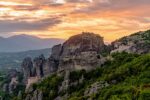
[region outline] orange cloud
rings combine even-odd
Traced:
[[[123,36],[128,35],[133,32],[148,29],[150,25],[150,12],[149,14],[150,9],[149,4],[150,6],[150,1],[148,0],[92,0],[78,0],[25,0],[27,1],[21,0],[1,0],[0,3],[0,26],[3,27],[5,26],[9,31],[7,31],[10,35],[17,34],[21,34],[23,33],[35,35],[42,37],[46,37],[61,38],[66,39],[73,35],[77,34],[83,31],[87,31],[94,32],[101,35],[106,39],[104,40],[109,42]],[[15,23],[13,27],[9,28],[12,23]],[[2,33],[2,29],[1,28],[0,33]],[[51,20],[51,19],[55,19],[55,20]]]

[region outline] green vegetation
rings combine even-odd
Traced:
[[[0,73],[0,81],[1,83],[4,79],[4,75],[6,75],[1,72]]]
[[[148,46],[150,45],[150,30],[147,30],[144,35],[143,33],[141,36],[144,41],[145,41],[145,45]]]
[[[7,75],[8,73],[6,75],[6,72],[1,72],[0,75],[1,76],[0,79],[0,97],[3,97],[3,100],[10,100],[18,95],[19,92],[22,91],[22,94],[25,90],[25,85],[23,85],[22,81],[23,77],[22,73],[17,73],[18,75],[17,74],[18,78],[18,82],[19,82],[16,87],[17,88],[13,90],[13,93],[9,94],[8,92],[4,92],[3,89],[3,85],[6,84],[10,83],[11,80],[10,79]]]
[[[5,74],[1,74],[2,76],[0,78],[0,97],[3,97],[4,100],[10,100],[10,95],[9,94],[4,92],[2,88],[4,82],[6,82],[6,80],[4,76],[3,75]]]
[[[39,90],[41,90],[43,92],[43,96],[44,98],[42,99],[47,100],[51,99],[49,98],[54,99],[58,94],[58,89],[61,84],[63,80],[63,77],[58,76],[55,74],[45,79],[38,84],[33,84],[33,89],[36,90],[34,89]]]
[[[25,57],[29,57],[34,58],[40,55],[41,54],[42,54],[46,57],[50,56],[49,55],[49,51],[50,53],[51,49],[43,49],[39,50],[33,50],[22,52],[8,53],[0,53],[0,71],[3,71],[1,70],[6,71],[9,69],[17,69],[15,68],[19,69],[20,69],[20,68],[22,61]]]
[[[107,61],[104,66],[88,72],[84,70],[74,71],[70,73],[69,78],[69,83],[78,83],[75,85],[69,85],[68,89],[62,92],[58,92],[59,88],[63,82],[64,78],[55,74],[45,79],[39,83],[33,85],[34,90],[39,90],[43,92],[43,94],[44,100],[47,100],[52,99],[52,100],[59,95],[59,96],[63,96],[68,93],[69,98],[66,100],[87,100],[87,98],[91,98],[91,100],[150,100],[150,54],[143,55],[131,54],[124,52],[120,53],[115,53],[111,55],[113,59],[114,60]],[[107,82],[109,85],[106,87],[104,87],[96,92],[95,94],[85,95],[85,91],[94,83],[98,82],[102,82],[100,81]]]
[[[141,36],[145,39],[143,40],[149,40],[150,42],[150,30],[148,30],[145,32],[146,33]]]
[[[116,53],[112,55],[114,59],[115,60],[107,62],[103,68],[99,68],[102,70],[99,70],[101,74],[102,75],[97,75],[100,76],[96,78],[95,81],[106,81],[111,85],[102,89],[96,94],[91,95],[92,100],[150,100],[150,59],[150,54],[146,55],[142,55],[142,56],[134,54],[129,54],[124,52],[122,53]],[[81,89],[86,90],[86,88],[82,88],[78,91],[76,91],[71,94],[75,94],[70,97],[70,100],[75,100],[72,98],[75,98],[79,100],[84,100],[82,99],[86,97],[83,97],[82,92],[80,95],[79,93]],[[86,80],[87,82],[96,77],[94,76],[93,78]],[[117,82],[115,84],[111,82],[114,80]],[[90,75],[93,76],[92,72]]]

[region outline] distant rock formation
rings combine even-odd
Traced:
[[[55,38],[45,38],[45,39],[30,35],[22,34],[20,35],[16,35],[6,38],[4,38],[0,37],[0,52],[18,52],[32,50],[37,50],[41,49],[50,48],[54,45],[56,45],[64,42],[66,40]]]
[[[44,56],[45,55],[40,55],[40,56],[35,58],[33,62],[33,69],[35,70],[37,77],[42,78],[44,75],[43,69],[45,65],[46,60]]]
[[[23,71],[25,79],[27,83],[29,85],[29,83],[32,83],[32,80],[31,80],[34,76],[36,78],[38,77],[40,79],[49,75],[56,72],[60,72],[78,70],[83,69],[88,70],[93,69],[104,64],[105,60],[105,58],[103,58],[101,54],[104,50],[106,46],[105,45],[102,37],[96,34],[87,32],[83,32],[82,34],[76,35],[67,40],[63,45],[60,44],[55,46],[52,48],[52,52],[49,58],[47,59],[42,55],[36,58],[32,61],[31,58],[25,58],[22,64]],[[29,78],[31,82],[27,82],[28,80]],[[34,80],[33,80],[34,82],[36,81]]]
[[[22,66],[24,77],[25,81],[30,77],[34,76],[33,73],[34,73],[33,70],[33,66],[32,59],[28,57],[24,59],[21,66]]]

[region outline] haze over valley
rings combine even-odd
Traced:
[[[15,35],[11,37],[6,38],[0,37],[0,52],[18,52],[32,50],[37,50],[41,49],[50,48],[54,45],[63,43],[66,40],[55,38],[47,38],[45,39],[34,36],[22,34],[20,35]]]

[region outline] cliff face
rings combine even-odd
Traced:
[[[82,52],[85,52],[94,51],[98,53],[99,52],[101,52],[104,46],[104,44],[103,37],[100,37],[99,35],[92,33],[87,33],[83,32],[82,34],[76,35],[72,37],[63,44],[63,49],[62,56],[66,56],[78,54]]]
[[[59,68],[58,66],[60,72],[62,70],[67,70],[84,69],[89,70],[94,68],[94,66],[99,66],[103,63],[102,59],[98,58],[98,54],[100,54],[103,50],[105,46],[104,44],[103,37],[100,37],[99,35],[91,33],[84,33],[83,31],[83,33],[72,37],[68,40],[62,45],[62,49],[60,57]]]
[[[76,90],[75,88],[79,85],[84,84],[89,82],[90,83],[94,78],[103,77],[102,79],[106,79],[99,82],[96,82],[97,80],[86,89],[83,90],[85,90],[82,96],[90,96],[94,93],[98,93],[98,91],[106,87],[108,87],[112,84],[116,84],[118,82],[122,79],[121,75],[127,75],[125,74],[118,74],[120,70],[120,68],[116,74],[117,75],[114,74],[116,70],[110,68],[112,67],[105,65],[104,66],[110,67],[107,69],[104,69],[99,66],[101,66],[107,61],[106,57],[102,56],[104,52],[105,52],[110,49],[109,53],[120,52],[125,51],[125,52],[141,54],[149,53],[150,51],[150,31],[146,31],[144,32],[139,32],[135,34],[125,37],[122,38],[111,43],[110,47],[109,47],[104,44],[103,38],[98,35],[91,33],[85,33],[83,32],[82,34],[76,35],[68,39],[65,43],[61,45],[61,44],[57,45],[52,48],[52,52],[49,58],[47,59],[42,55],[36,58],[32,61],[30,58],[26,58],[23,62],[22,66],[26,80],[28,90],[32,90],[27,93],[26,100],[43,100],[43,95],[48,93],[50,92],[51,94],[48,99],[52,97],[56,100],[62,100],[62,98],[70,97],[68,95],[72,89],[72,91]],[[130,60],[135,58],[139,56],[137,55],[125,53],[124,52],[120,54],[118,54],[118,56],[123,58],[119,58],[115,61],[119,65],[115,65],[113,61],[115,59],[111,59],[112,61],[112,66],[120,67],[124,67],[125,66],[120,66],[120,64],[126,65],[129,61],[124,58],[124,57],[129,57]],[[40,86],[44,87],[49,87],[50,91],[45,88],[42,90],[39,88],[33,89],[33,87],[30,88],[30,85],[38,81],[42,79],[42,80],[39,86],[40,88]],[[51,75],[50,78],[44,78],[48,80],[43,80],[43,76],[44,77],[48,76]],[[53,72],[57,76],[53,77]],[[123,59],[127,62],[121,61],[122,60],[120,59]],[[100,69],[96,69],[98,66]],[[101,73],[104,73],[103,74],[101,77]],[[108,69],[109,69],[108,74],[107,71]],[[61,97],[62,93],[64,95]],[[108,59],[110,55],[108,55]],[[132,72],[131,70],[131,74],[132,76]],[[117,77],[121,77],[121,78],[117,78]],[[55,85],[57,82],[57,86]],[[108,76],[113,75],[110,77]],[[82,88],[81,86],[78,87]],[[106,71],[101,71],[104,70]],[[120,71],[123,72],[125,71]],[[127,73],[129,72],[124,72]],[[66,100],[68,99],[63,99]]]
[[[23,71],[24,75],[24,79],[27,80],[29,78],[27,77],[32,77],[33,75],[33,64],[31,58],[25,58],[23,61],[21,66],[22,66]]]
[[[72,37],[66,41],[63,45],[60,44],[53,47],[52,50],[51,56],[47,59],[45,59],[43,55],[40,56],[36,58],[32,61],[31,58],[25,58],[22,64],[23,71],[27,84],[31,82],[27,82],[27,78],[28,80],[31,77],[35,77],[39,79],[40,79],[53,73],[58,72],[70,71],[83,69],[88,70],[94,69],[98,66],[100,66],[106,61],[104,60],[106,59],[102,58],[101,53],[104,49],[105,45],[104,44],[103,37],[100,37],[99,35],[92,33],[87,33],[83,32],[83,33]]]
[[[39,79],[50,75],[57,72],[59,73],[67,71],[71,72],[71,71],[84,69],[85,70],[89,70],[97,68],[97,66],[100,66],[104,64],[106,60],[106,58],[102,56],[102,53],[106,51],[107,50],[102,37],[98,35],[93,33],[83,32],[82,34],[76,35],[69,38],[66,42],[62,44],[56,45],[52,48],[52,52],[49,58],[47,59],[42,55],[38,57],[33,60],[30,58],[25,58],[22,64],[23,72],[24,72],[25,82],[30,83],[32,83],[27,81],[29,79],[33,79],[31,78],[35,77]],[[110,53],[116,52],[120,52],[125,51],[125,52],[142,54],[150,52],[150,31],[146,31],[144,32],[139,32],[126,37],[124,37],[120,39],[113,42],[112,43],[110,47],[111,49]]]

